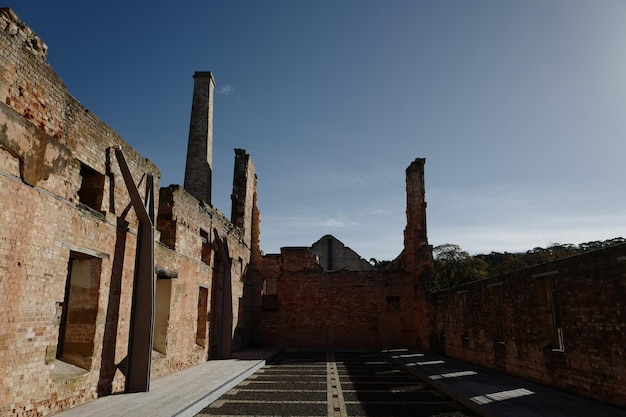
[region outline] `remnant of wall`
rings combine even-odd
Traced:
[[[146,192],[146,174],[153,173],[158,188],[158,169],[70,95],[67,89],[45,60],[46,45],[9,9],[0,9],[0,221],[2,232],[0,242],[0,415],[21,416],[46,415],[124,389],[138,222],[113,149],[121,148],[142,197]],[[254,168],[247,157],[241,185],[251,191],[237,201],[243,208],[244,221],[234,226],[221,213],[177,186],[164,188],[154,201],[159,210],[155,235],[156,291],[155,333],[151,376],[155,378],[218,357],[228,357],[230,351],[246,345],[249,311],[244,306],[244,281],[250,258],[252,221],[256,193]]]
[[[254,165],[250,156],[244,149],[235,149],[235,162],[233,178],[233,191],[231,197],[231,220],[232,224],[240,228],[244,233],[243,238],[245,242],[250,243],[252,236],[251,226],[253,221],[253,204],[256,204],[255,196],[257,183]]]
[[[432,261],[431,248],[428,244],[425,229],[424,159],[416,159],[407,170],[407,225],[405,251],[384,270],[377,270],[355,253],[332,236],[325,236],[309,248],[282,248],[280,254],[261,256],[253,262],[255,288],[262,293],[262,299],[254,304],[252,341],[281,347],[300,348],[376,348],[396,346],[423,347],[428,342],[427,327],[421,324],[426,317],[425,282],[432,277]]]
[[[314,262],[314,258],[307,248],[282,248],[281,255],[283,261],[281,271],[276,275],[265,275],[263,302],[254,313],[255,319],[253,341],[267,345],[294,348],[378,348],[384,346],[414,346],[414,327],[412,285],[412,275],[404,272],[380,271],[345,271],[326,272]],[[313,260],[307,266],[305,259]]]
[[[371,264],[362,258],[355,252],[333,236],[327,234],[311,246],[311,252],[316,255],[320,266],[326,271],[338,270],[343,269],[351,271],[371,271],[375,269]]]
[[[437,343],[445,354],[608,403],[626,407],[626,357],[624,353],[626,342],[626,244],[608,248],[544,264],[435,293]]]

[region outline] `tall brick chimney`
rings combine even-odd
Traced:
[[[256,195],[257,179],[253,163],[249,154],[244,149],[235,149],[235,163],[233,179],[233,190],[231,196],[231,222],[242,229],[244,233],[244,241],[250,245],[254,226],[253,222],[254,212],[254,208],[256,204]]]
[[[184,187],[194,197],[211,205],[212,158],[213,130],[213,99],[215,82],[211,72],[194,72],[194,87],[186,163]]]
[[[404,234],[404,252],[405,262],[409,268],[413,270],[418,268],[421,260],[420,251],[423,247],[428,245],[426,226],[426,210],[424,172],[425,158],[416,158],[406,170],[406,181],[407,203],[406,209],[407,223]]]

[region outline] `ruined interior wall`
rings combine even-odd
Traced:
[[[249,243],[243,240],[244,235],[241,229],[232,224],[216,209],[198,201],[180,186],[172,186],[161,189],[160,209],[156,228],[161,231],[162,242],[165,235],[176,238],[158,251],[156,264],[157,269],[162,268],[177,272],[176,285],[177,291],[174,295],[181,293],[185,295],[172,300],[171,309],[176,325],[170,326],[171,340],[181,341],[171,349],[171,358],[168,350],[168,361],[185,364],[198,348],[192,346],[194,351],[189,353],[185,343],[195,339],[197,324],[197,299],[199,287],[207,288],[209,292],[209,305],[214,305],[210,298],[220,295],[212,290],[214,276],[216,244],[213,231],[217,229],[220,239],[226,239],[231,260],[231,277],[233,324],[231,331],[233,339],[233,349],[238,350],[247,344],[247,338],[243,337],[249,325],[243,310],[244,301],[244,282],[251,256]],[[204,356],[210,356],[207,346],[211,344],[211,340],[202,347]],[[218,312],[209,312],[209,328]],[[170,254],[166,258],[159,257],[166,253]],[[175,234],[165,231],[175,229]],[[170,250],[164,250],[168,245]]]
[[[304,255],[305,248],[282,248],[283,266],[276,276],[276,257],[270,257],[268,269],[260,272],[264,280],[275,280],[275,297],[275,308],[257,307],[254,313],[258,325],[253,336],[254,341],[273,346],[288,348],[376,348],[395,346],[414,346],[412,275],[404,272],[361,271],[346,271],[324,272]],[[301,258],[301,263],[294,262],[294,258]]]
[[[626,390],[626,357],[623,352],[626,341],[626,271],[626,245],[621,245],[522,270],[437,293],[436,298],[437,326],[440,344],[446,354],[594,399],[624,407],[626,402],[623,394]],[[563,339],[562,351],[554,344],[550,310],[546,294],[546,280],[552,280],[556,299],[556,308]]]

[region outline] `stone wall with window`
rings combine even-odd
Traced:
[[[626,341],[626,244],[612,247],[525,269],[435,293],[436,328],[432,329],[433,337],[432,344],[445,354],[598,400],[624,407],[626,399],[623,394],[626,390],[626,357],[623,352]]]
[[[340,348],[371,349],[385,347],[416,347],[416,337],[414,285],[413,274],[401,271],[356,271],[340,270],[328,272],[315,262],[315,258],[308,248],[282,248],[281,257],[284,262],[279,269],[274,266],[275,256],[269,256],[267,269],[261,269],[258,289],[263,295],[263,302],[255,307],[253,340],[260,344],[290,348],[306,348],[325,349]]]

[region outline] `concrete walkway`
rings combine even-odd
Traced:
[[[404,348],[384,351],[392,361],[437,389],[441,390],[458,402],[485,417],[626,417],[626,411],[586,399],[561,391],[525,381],[506,374],[500,373],[447,357],[435,354],[411,351]]]
[[[239,352],[233,354],[233,359],[209,361],[205,363],[179,372],[161,377],[151,381],[150,391],[146,393],[117,394],[99,398],[66,411],[54,414],[55,417],[74,417],[95,416],[118,417],[139,416],[162,417],[192,417],[204,408],[235,386],[264,366],[267,360],[278,354],[278,350],[268,349],[258,349]]]
[[[437,389],[442,391],[456,401],[485,417],[626,417],[626,411],[513,377],[440,355],[399,349],[383,351],[392,361]],[[183,371],[156,379],[151,382],[151,390],[147,393],[121,394],[106,396],[54,415],[60,417],[106,416],[111,417],[145,416],[158,417],[192,417],[265,365],[266,361],[278,354],[276,349],[258,349],[235,353],[232,359],[210,361]]]

